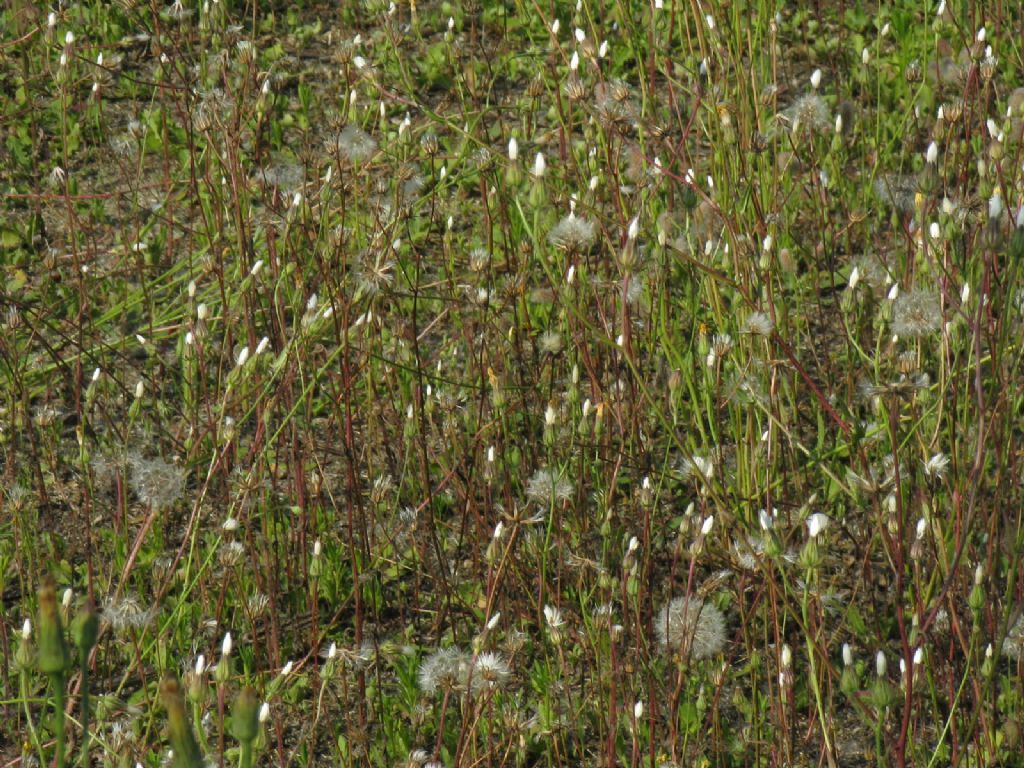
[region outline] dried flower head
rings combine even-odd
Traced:
[[[774,324],[771,318],[767,313],[756,311],[750,314],[747,318],[744,325],[744,331],[749,334],[759,336],[770,336],[774,328]]]
[[[538,469],[527,483],[526,492],[528,498],[538,504],[545,506],[570,500],[574,492],[573,484],[566,478],[553,469]]]
[[[797,99],[785,112],[785,117],[789,120],[791,129],[808,131],[812,134],[823,134],[831,128],[833,123],[828,106],[817,92],[810,92]]]
[[[594,244],[596,237],[595,224],[573,214],[569,214],[560,221],[548,234],[548,240],[554,247],[567,252],[580,253],[587,251]]]
[[[901,294],[896,300],[893,312],[892,330],[898,337],[918,338],[940,330],[942,323],[942,314],[938,295],[933,292],[922,289],[916,289]]]
[[[660,646],[667,652],[696,660],[707,658],[716,654],[722,650],[726,638],[725,617],[715,606],[698,598],[682,596],[674,599],[663,607],[656,619],[655,628]]]
[[[881,200],[889,204],[892,208],[901,213],[913,213],[915,206],[915,200],[918,189],[917,179],[914,175],[898,174],[885,174],[876,178],[873,186],[876,194]]]
[[[503,655],[497,652],[488,651],[480,653],[472,667],[470,684],[473,691],[478,693],[503,688],[507,683],[511,674],[510,666]]]
[[[116,633],[120,634],[129,630],[137,630],[146,626],[155,618],[156,610],[151,607],[146,607],[135,597],[128,594],[118,599],[113,599],[109,601],[102,611],[102,617]]]
[[[1015,620],[1010,626],[1008,630],[1002,646],[1002,654],[1008,657],[1019,661],[1024,653],[1024,613],[1020,613]]]
[[[175,466],[159,458],[147,459],[137,453],[131,453],[128,458],[131,469],[130,486],[141,502],[155,508],[164,508],[170,506],[184,494],[186,474],[184,469]]]
[[[431,653],[421,662],[418,674],[420,688],[429,695],[441,690],[449,691],[454,690],[464,684],[468,668],[470,658],[466,652],[455,646],[446,648],[441,648]]]
[[[376,141],[367,133],[358,126],[350,123],[337,136],[334,144],[340,156],[352,164],[359,164],[368,159],[375,151],[377,147]]]

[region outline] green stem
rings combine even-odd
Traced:
[[[82,660],[80,667],[81,677],[81,723],[82,731],[81,762],[82,768],[89,768],[89,750],[90,746],[89,729],[90,707],[88,664],[87,654]]]
[[[239,768],[251,768],[252,764],[252,740],[242,740],[240,743],[240,751]]]
[[[26,723],[27,723],[30,737],[38,752],[39,764],[41,766],[46,764],[45,758],[39,738],[32,719],[29,703],[29,695],[28,674],[27,669],[23,667],[19,675],[20,693],[20,697],[24,708]]]
[[[802,603],[802,615],[805,631],[805,640],[807,648],[810,671],[810,681],[821,728],[821,732],[825,743],[827,760],[830,767],[834,768],[835,764],[834,750],[831,739],[829,724],[825,716],[822,694],[817,677],[816,652],[816,642],[810,635],[809,612],[809,592],[810,584],[816,581],[816,573],[809,571],[807,580],[808,584],[804,591]]]
[[[64,673],[50,674],[50,681],[53,689],[54,703],[54,728],[56,743],[56,749],[54,761],[56,768],[64,768],[65,736],[65,706]]]

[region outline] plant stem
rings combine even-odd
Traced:
[[[65,704],[64,673],[55,673],[50,676],[50,682],[53,689],[54,719],[54,730],[56,742],[54,761],[56,768],[64,768],[65,736]]]
[[[82,731],[81,762],[82,768],[89,768],[89,750],[90,746],[89,729],[90,706],[88,664],[88,657],[87,655],[82,658],[80,666],[81,680],[81,725]]]

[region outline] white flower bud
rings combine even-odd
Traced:
[[[822,77],[822,73],[820,69],[815,69],[811,75],[810,79],[810,83],[813,89],[817,89],[820,85]]]
[[[842,649],[842,655],[844,666],[848,667],[853,665],[854,661],[852,650],[849,643],[844,643]]]
[[[269,702],[265,701],[261,705],[259,711],[258,719],[260,723],[265,723],[269,721],[270,715],[270,707]]]
[[[517,161],[518,157],[518,143],[515,137],[511,137],[508,143],[508,156],[509,160],[513,162]]]
[[[136,385],[135,390],[135,399],[137,400],[141,399],[144,395],[145,391],[145,384],[143,380],[139,380]]]
[[[926,162],[930,164],[936,163],[938,158],[938,148],[936,142],[932,141],[927,148],[925,155]]]
[[[705,536],[709,534],[712,529],[714,522],[714,515],[709,515],[703,522],[701,530],[701,534]]]
[[[226,658],[230,656],[233,647],[231,633],[226,631],[222,643],[222,656]]]
[[[989,199],[988,210],[990,220],[998,220],[1002,215],[1004,208],[1002,199],[999,194],[995,194]]]
[[[851,272],[848,281],[848,288],[851,290],[855,289],[859,281],[860,277],[860,272],[859,267],[855,266]]]
[[[876,656],[876,673],[878,677],[883,677],[886,675],[887,667],[887,661],[883,651],[879,650]]]
[[[638,720],[642,718],[644,710],[644,706],[643,702],[638,700],[634,705],[633,711],[634,719]]]
[[[21,631],[21,636],[22,640],[26,642],[30,640],[31,636],[31,619],[26,618],[23,623]]]
[[[634,241],[637,239],[639,232],[639,217],[635,216],[631,221],[629,225],[627,235],[629,240]]]
[[[533,172],[534,177],[539,179],[543,177],[546,171],[546,162],[544,156],[541,152],[538,152],[535,157]]]
[[[829,519],[824,513],[814,513],[808,517],[806,522],[810,538],[814,539],[828,527]]]

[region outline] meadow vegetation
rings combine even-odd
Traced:
[[[0,766],[369,766],[526,768],[532,766],[993,766],[1022,764],[1024,325],[1024,16],[1015,2],[775,3],[765,0],[427,0],[282,3],[202,0],[11,2],[0,11],[0,292],[0,648]]]

